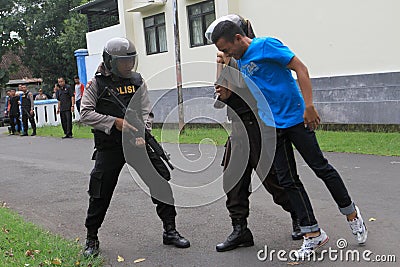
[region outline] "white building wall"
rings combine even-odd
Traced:
[[[150,11],[138,12],[130,12],[126,15],[134,17],[132,27],[135,27],[135,35],[133,41],[134,42],[139,55],[138,60],[138,72],[140,72],[146,80],[150,89],[160,89],[171,88],[177,84],[173,83],[175,76],[169,77],[171,75],[165,76],[163,70],[172,67],[175,61],[174,50],[174,40],[172,6],[172,2],[168,1],[165,5],[152,8]],[[143,23],[143,18],[157,14],[165,12],[166,27],[167,35],[167,42],[168,52],[150,55],[146,55],[146,47]],[[155,78],[158,73],[162,73],[160,77]]]
[[[90,81],[94,75],[98,67],[102,60],[102,54],[105,43],[110,39],[116,37],[124,37],[125,33],[122,24],[109,27],[95,31],[89,32],[86,35],[88,52],[89,56],[85,60],[86,63],[87,81]]]
[[[288,0],[275,1],[271,0],[215,0],[216,17],[232,13],[237,13],[251,20],[257,35],[277,37],[290,47],[296,54],[309,68],[311,77],[335,76],[400,71],[400,36],[396,27],[400,24],[400,17],[396,13],[400,8],[400,0],[354,0],[350,1],[342,0],[333,1],[307,0],[296,1]],[[167,0],[164,5],[155,5],[140,12],[127,12],[130,8],[147,1],[127,0],[118,0],[121,24],[86,34],[89,53],[87,70],[88,78],[92,77],[101,59],[102,48],[108,39],[122,36],[131,39],[136,45],[139,55],[139,61],[138,70],[148,82],[149,89],[163,89],[176,87],[174,35],[173,26],[173,0]],[[192,4],[200,2],[202,0],[178,0],[183,85],[203,86],[214,82],[215,74],[213,64],[215,60],[216,48],[212,45],[190,48],[189,31],[186,6]],[[143,18],[165,12],[166,20],[168,52],[151,55],[146,55],[143,25]],[[199,64],[195,62],[208,62]]]
[[[134,42],[139,53],[139,61],[138,70],[145,78],[150,89],[163,89],[176,87],[175,56],[174,21],[173,2],[168,0],[163,6],[158,6],[147,11],[128,13],[128,17],[131,13],[134,18],[133,23],[135,30]],[[178,4],[181,58],[183,83],[185,87],[189,82],[193,86],[201,86],[207,83],[214,82],[215,74],[211,71],[204,69],[204,63],[200,67],[193,62],[209,62],[209,65],[215,61],[215,48],[211,45],[193,48],[190,48],[189,30],[188,26],[186,5],[202,1],[184,0],[179,0]],[[146,46],[144,37],[143,18],[158,14],[165,13],[167,36],[167,40],[168,52],[150,55],[146,55]],[[193,84],[192,81],[201,79],[199,83]]]
[[[400,34],[398,34],[400,1],[396,0],[354,0],[350,1],[342,0],[331,1],[311,0],[292,1],[288,0],[275,1],[271,0],[238,0],[238,10],[241,15],[251,20],[256,32],[260,36],[266,35],[278,37],[294,51],[308,66],[312,77],[360,74],[400,71]]]

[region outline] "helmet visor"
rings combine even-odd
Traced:
[[[135,55],[121,56],[111,55],[111,72],[116,75],[122,78],[130,78],[132,72],[136,71],[137,65],[137,54],[133,54]]]

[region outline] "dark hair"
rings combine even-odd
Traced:
[[[251,39],[255,38],[256,37],[250,21],[248,20],[246,20],[240,16],[239,17],[241,18],[240,23],[240,27],[243,31],[245,35]]]
[[[73,79],[79,79],[79,76],[75,75]]]
[[[235,36],[237,34],[241,34],[239,35],[245,36],[245,34],[241,28],[238,25],[231,21],[223,21],[219,23],[218,23],[214,29],[211,37],[213,44],[217,43],[219,39],[223,38],[224,39],[228,42],[234,42]]]

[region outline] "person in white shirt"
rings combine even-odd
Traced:
[[[84,90],[84,85],[80,82],[80,78],[77,76],[74,77],[75,87],[75,101],[76,107],[78,111],[79,112],[80,112],[80,108],[81,98],[83,94]]]

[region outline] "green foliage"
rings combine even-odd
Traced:
[[[4,70],[5,69],[0,69],[0,86],[4,86],[9,80],[9,75],[8,71]]]
[[[23,48],[22,59],[25,65],[32,70],[34,76],[43,78],[45,84],[54,84],[59,76],[64,76],[71,79],[77,72],[75,58],[73,52],[77,49],[86,48],[85,35],[87,31],[87,25],[83,15],[68,11],[71,9],[82,4],[82,0],[12,0],[14,1],[0,0],[8,3],[1,9],[2,17],[0,29],[3,29],[2,34],[2,53],[6,48],[20,46]],[[9,42],[9,33],[11,30],[16,32],[20,38],[18,43]]]
[[[0,0],[0,55],[0,59],[5,53],[5,52],[13,46],[17,46],[19,42],[15,39],[11,38],[10,34],[13,29],[12,24],[13,18],[11,12],[14,6],[13,1],[5,0]]]

